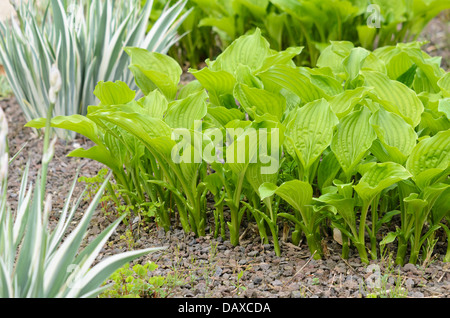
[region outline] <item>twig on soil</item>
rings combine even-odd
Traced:
[[[294,278],[295,277],[304,269],[313,258],[316,252],[315,250],[314,252],[310,257],[306,263],[301,267],[299,271],[298,271],[288,280],[282,285],[285,286],[286,286],[286,284],[291,282]]]

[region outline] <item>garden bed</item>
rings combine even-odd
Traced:
[[[442,229],[435,232],[439,240],[432,255],[422,257],[417,266],[406,262],[404,266],[394,265],[395,244],[389,244],[385,254],[369,264],[362,264],[356,249],[350,249],[350,257],[345,260],[341,258],[341,246],[330,233],[325,233],[322,242],[324,257],[319,260],[313,259],[304,240],[298,246],[291,244],[289,229],[279,220],[281,256],[276,255],[272,244],[263,244],[255,224],[244,217],[240,232],[240,246],[234,246],[227,240],[213,237],[212,215],[204,237],[197,237],[184,231],[174,220],[170,231],[166,232],[154,223],[149,224],[136,219],[130,224],[122,224],[104,247],[97,260],[129,250],[151,247],[166,247],[165,249],[138,259],[134,263],[154,262],[158,267],[151,272],[151,276],[164,278],[164,285],[141,295],[145,297],[224,298],[232,297],[275,298],[349,297],[354,298],[375,296],[386,297],[450,297],[450,264],[441,262],[446,251],[447,239]],[[40,168],[43,138],[30,128],[24,128],[26,121],[15,98],[0,100],[1,106],[8,118],[10,155],[11,157],[25,145],[22,151],[10,166],[9,175],[8,201],[14,212],[20,185],[21,175],[28,161],[31,167],[29,181],[33,183]],[[87,149],[92,146],[92,142],[78,135],[75,140],[67,143],[60,140],[56,141],[54,157],[49,166],[47,193],[52,194],[53,206],[51,221],[56,222],[70,188],[76,177],[75,173],[80,166],[79,176],[93,178],[105,167],[99,162],[87,159],[66,157],[69,152],[80,147]],[[442,67],[448,72],[450,63],[449,22],[449,12],[442,14],[431,22],[419,40],[431,41],[424,48],[429,55],[442,57]],[[104,209],[99,205],[90,225],[85,242],[90,241],[115,220],[117,212],[114,207]],[[75,226],[89,202],[87,197],[82,202],[73,221]],[[85,182],[77,182],[72,201],[82,194]],[[394,230],[399,221],[395,217],[389,228],[383,229],[379,234]],[[185,72],[183,79],[188,82],[190,78]]]
[[[99,259],[131,249],[162,246],[167,249],[138,259],[138,263],[154,262],[159,266],[151,275],[166,277],[166,285],[150,297],[208,297],[215,298],[238,297],[281,297],[365,297],[378,291],[380,295],[415,297],[450,297],[450,264],[441,261],[445,251],[445,237],[439,241],[431,258],[417,266],[410,264],[399,266],[393,264],[393,258],[388,253],[377,261],[371,261],[369,266],[361,263],[356,251],[351,250],[349,260],[342,260],[340,246],[330,234],[323,242],[327,252],[323,260],[313,260],[304,241],[298,246],[292,245],[287,238],[281,242],[281,257],[276,256],[272,245],[262,245],[256,229],[252,225],[246,226],[245,221],[241,229],[241,244],[235,248],[229,241],[213,238],[212,234],[197,238],[179,228],[174,228],[168,233],[152,224],[140,224],[136,222],[133,226],[134,239],[125,235],[130,226],[122,224],[99,255]],[[21,173],[29,159],[31,167],[30,180],[33,181],[40,166],[42,139],[29,128],[22,128],[26,122],[15,99],[3,99],[0,104],[8,119],[10,155],[14,154],[26,143],[25,148],[10,166],[8,199],[13,209],[20,182]],[[93,177],[104,167],[96,161],[65,157],[69,152],[78,146],[89,147],[91,142],[83,138],[78,138],[69,143],[58,141],[55,147],[55,155],[49,167],[47,192],[53,195],[53,220],[57,220],[57,212],[61,209],[74,178],[77,168],[81,165],[80,176]],[[88,242],[99,234],[115,218],[106,216],[99,205],[86,238]],[[75,188],[74,198],[81,194],[85,184],[79,182]],[[79,212],[88,205],[87,201],[81,204]],[[75,218],[75,223],[82,214],[78,213]]]

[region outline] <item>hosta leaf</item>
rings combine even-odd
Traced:
[[[331,41],[331,44],[324,49],[319,57],[316,65],[320,68],[330,68],[336,76],[344,80],[346,80],[350,73],[357,76],[356,72],[358,68],[361,70],[370,70],[385,73],[386,69],[384,62],[373,53],[365,54],[364,49],[358,48],[353,52],[353,55],[350,59],[350,54],[355,48],[353,42],[343,41]],[[349,71],[351,67],[353,70]],[[344,60],[346,61],[344,66]]]
[[[364,107],[359,110],[351,113],[342,119],[337,127],[337,131],[334,136],[330,146],[346,175],[348,180],[354,172],[355,168],[362,160],[371,146],[376,137],[375,131],[370,124],[369,119],[372,113],[366,108]]]
[[[81,115],[76,114],[69,116],[57,116],[51,119],[51,126],[55,128],[60,128],[74,131],[88,138],[98,145],[102,144],[102,142],[98,136],[98,130],[97,125],[93,121],[86,117]],[[39,118],[28,122],[24,127],[31,127],[39,129],[45,127],[46,122],[46,118]]]
[[[86,150],[82,148],[75,149],[66,156],[71,157],[88,158],[97,161],[105,165],[115,172],[120,172],[122,168],[119,161],[113,157],[109,151],[105,147],[101,146],[94,146]]]
[[[262,184],[267,182],[270,183],[276,183],[277,179],[277,173],[273,173],[269,174],[263,172],[262,168],[263,164],[259,163],[250,163],[247,168],[245,176],[246,179],[256,193],[261,196],[259,189]],[[278,164],[278,159],[274,158],[270,158],[268,155],[267,159],[272,160]],[[275,170],[278,171],[278,169]]]
[[[427,134],[433,135],[440,131],[442,131],[450,129],[450,122],[446,115],[441,115],[441,113],[432,111],[426,108],[422,114],[421,122],[419,126],[423,133],[423,134]]]
[[[189,82],[181,87],[178,93],[177,98],[179,99],[183,99],[187,97],[187,96],[191,94],[199,91],[204,89],[204,88],[201,83],[197,80],[193,80]]]
[[[235,38],[236,33],[236,29],[234,25],[234,20],[232,16],[224,16],[219,18],[211,17],[206,17],[200,20],[198,25],[199,27],[208,26],[216,28],[224,32],[231,38]]]
[[[211,66],[211,70],[216,71],[221,70],[229,72],[230,74],[234,74],[239,64],[247,65],[252,71],[255,71],[262,67],[264,61],[267,56],[271,55],[271,52],[269,44],[265,38],[261,36],[261,32],[259,28],[256,28],[253,34],[241,36],[223,51],[217,58]]]
[[[210,106],[212,105],[208,106],[207,113],[206,117],[211,118],[217,123],[219,127],[224,126],[229,122],[236,119],[240,120],[244,120],[245,114],[241,111],[239,109],[233,108],[229,109],[225,107],[221,106]]]
[[[337,174],[341,168],[339,163],[332,151],[330,151],[326,154],[324,153],[317,172],[317,181],[319,189],[324,189],[324,188],[332,185],[332,181],[335,179]]]
[[[431,214],[433,224],[437,224],[438,223],[447,215],[449,215],[450,211],[450,187],[447,187],[440,195],[436,200],[433,206]]]
[[[144,112],[150,116],[155,118],[162,119],[168,107],[168,101],[160,91],[155,90],[138,100],[139,105],[141,105],[144,110]]]
[[[139,113],[129,113],[118,111],[102,110],[104,111],[97,111],[91,114],[92,117],[109,122],[125,130],[138,137],[145,136],[149,138],[154,138],[162,136],[170,136],[172,131],[170,127],[166,123],[159,119],[155,118]]]
[[[228,109],[231,105],[227,105],[228,97],[225,95],[232,95],[233,91],[236,81],[235,76],[228,72],[220,70],[214,71],[207,67],[200,70],[194,70],[190,69],[190,73],[194,75],[196,78],[208,92],[211,103],[217,106],[227,106]]]
[[[307,72],[312,84],[319,88],[328,95],[331,96],[337,95],[343,92],[344,90],[341,82],[337,80],[333,75],[333,77],[326,74],[322,74],[315,69],[307,69]]]
[[[447,73],[439,79],[437,83],[440,88],[442,93],[444,97],[450,97],[450,73]]]
[[[350,52],[348,56],[343,60],[344,69],[347,74],[346,85],[349,87],[355,87],[354,82],[360,74],[360,71],[366,59],[370,52],[363,48],[359,47],[357,48],[353,48]]]
[[[346,198],[342,195],[337,193],[327,193],[322,195],[318,198],[315,198],[314,200],[325,203],[325,204],[330,205],[336,208],[337,213],[342,217],[349,226],[354,236],[357,237],[356,226],[356,214],[354,210],[355,206],[355,199],[351,198]]]
[[[297,157],[300,161],[305,169],[309,168],[330,144],[333,137],[334,128],[338,123],[338,119],[331,110],[329,104],[324,98],[307,104],[297,110],[294,118],[287,124],[286,131],[287,138],[285,145],[287,150],[293,157]]]
[[[184,128],[189,129],[193,128],[194,121],[203,119],[207,112],[207,105],[206,103],[207,95],[205,91],[198,91],[181,100],[177,100],[170,103],[169,104],[167,112],[164,118],[164,120],[170,127],[175,128]]]
[[[278,187],[272,183],[264,183],[260,186],[259,191],[262,199],[269,197],[274,194],[279,196],[288,203],[295,209],[303,213],[305,212],[306,206],[312,204],[313,191],[312,187],[309,183],[298,180],[292,180],[283,183]]]
[[[266,13],[266,9],[269,3],[269,0],[238,0],[239,4],[240,4],[247,7],[252,13],[261,18],[265,17]]]
[[[182,74],[182,69],[174,59],[166,55],[155,52],[151,52],[144,49],[133,47],[126,47],[125,50],[127,54],[131,57],[131,63],[129,67],[133,74],[134,74],[136,83],[145,95],[147,95],[156,88],[160,89],[163,94],[170,100],[174,99],[176,95],[181,74]]]
[[[381,191],[394,184],[402,180],[408,179],[412,176],[403,166],[397,163],[391,162],[380,163],[370,162],[359,167],[358,170],[362,177],[357,185],[353,186],[355,190],[362,199],[367,203],[371,201],[375,196],[381,193]]]
[[[283,51],[277,52],[271,55],[266,57],[264,61],[262,66],[258,69],[258,72],[262,72],[266,70],[275,65],[277,65],[281,64],[291,66],[295,66],[294,62],[292,60],[293,58],[301,53],[303,49],[303,47],[290,47]]]
[[[350,113],[357,104],[363,101],[363,100],[367,95],[371,88],[363,87],[359,87],[352,90],[346,90],[343,92],[330,98],[329,102],[332,110],[336,115],[340,119]]]
[[[399,115],[415,128],[420,123],[421,115],[424,109],[424,106],[414,91],[410,89],[405,85],[397,81],[389,79],[386,75],[379,72],[369,71],[361,71],[365,78],[366,85],[373,87],[373,91],[376,96],[375,100],[381,104],[388,111],[393,112]]]
[[[379,140],[386,150],[389,156],[390,160],[402,164],[404,163],[414,147],[416,145],[417,135],[412,127],[407,123],[398,115],[387,111],[381,108],[373,114],[370,120],[370,122],[376,133]],[[373,155],[377,156],[376,151]]]
[[[280,92],[281,89],[285,89],[300,97],[303,104],[319,99],[328,97],[324,91],[312,83],[310,78],[304,74],[297,68],[284,65],[275,65],[267,70],[258,74],[258,76],[264,84],[265,89],[275,92]]]
[[[413,177],[412,177],[416,184],[422,189],[431,184],[432,184],[435,178],[440,176],[447,171],[448,171],[450,163],[450,130],[442,131],[433,136],[422,140],[415,146],[406,162],[406,168],[412,173]]]
[[[116,105],[125,104],[135,99],[136,93],[135,91],[130,89],[124,82],[120,81],[113,82],[107,81],[109,82],[100,81],[96,86],[94,91],[94,95],[98,98],[103,105]]]
[[[236,80],[239,84],[240,83],[250,86],[249,87],[262,89],[263,85],[260,79],[255,76],[249,66],[241,64],[239,64],[235,72]]]
[[[450,119],[450,98],[444,98],[439,101],[438,107],[438,111],[444,114],[448,118],[446,119]]]
[[[235,98],[236,97],[241,105],[250,116],[255,117],[255,114],[261,116],[265,114],[273,114],[280,122],[286,107],[286,100],[281,94],[277,94],[261,89],[250,87],[244,84],[236,84],[234,91]]]

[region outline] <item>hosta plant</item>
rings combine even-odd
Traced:
[[[137,48],[125,48],[131,59],[130,69],[144,97],[138,97],[126,84],[119,82],[99,82],[94,92],[101,102],[89,107],[87,116],[53,117],[52,126],[77,131],[96,143],[92,149],[77,149],[71,155],[91,158],[107,164],[130,200],[161,202],[159,224],[170,230],[172,216],[177,215],[184,229],[201,236],[206,233],[209,217],[206,202],[209,193],[214,203],[214,233],[224,236],[227,228],[230,241],[237,246],[244,220],[256,223],[262,241],[266,243],[271,239],[277,254],[281,254],[278,225],[281,218],[291,225],[291,241],[299,245],[303,237],[315,258],[322,257],[323,232],[338,231],[342,234],[342,255],[345,259],[353,248],[365,263],[378,257],[380,249],[398,240],[397,263],[404,263],[406,248],[411,248],[410,262],[418,262],[420,249],[432,250],[439,228],[447,230],[448,202],[450,76],[439,66],[440,60],[429,56],[421,48],[421,43],[403,43],[370,51],[346,41],[331,42],[322,52],[314,68],[296,66],[292,59],[303,52],[301,47],[292,47],[282,51],[273,50],[258,28],[252,33],[239,37],[214,60],[207,60],[205,68],[189,70],[197,79],[182,87],[178,86],[182,70],[173,59],[167,56]],[[396,222],[398,229],[380,238],[383,227]],[[43,128],[43,119],[27,123],[29,127]]]
[[[200,0],[189,0],[186,6],[194,10],[180,28],[180,32],[188,35],[181,40],[177,49],[170,53],[182,62],[189,62],[192,67],[196,67],[201,56],[212,59],[222,52],[235,40],[242,35],[252,33],[257,27],[275,50],[282,50],[294,46],[305,46],[305,52],[295,58],[297,65],[314,66],[322,50],[332,41],[349,41],[370,50],[403,42],[415,41],[430,21],[444,11],[450,9],[450,0],[385,1],[381,0],[360,1],[354,0],[220,0],[216,1]],[[166,0],[158,0],[161,6],[169,2]]]

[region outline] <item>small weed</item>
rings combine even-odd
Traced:
[[[151,276],[151,273],[158,268],[157,264],[153,262],[149,262],[144,265],[138,264],[132,266],[128,263],[118,270],[109,278],[112,282],[112,286],[101,294],[98,296],[101,298],[165,298],[170,296],[172,288],[179,285],[179,279],[175,276],[170,275],[164,276],[159,275]]]
[[[369,273],[373,273],[366,278],[366,283],[363,283],[363,288],[366,292],[366,298],[406,298],[408,293],[407,289],[403,285],[406,279],[400,275],[400,271],[399,268],[397,274],[394,274],[394,262],[392,258],[392,254],[391,252],[386,260],[384,257],[381,264],[385,264],[385,268],[382,273],[380,266],[373,264],[368,266],[366,270]],[[395,278],[393,283],[391,278]]]

